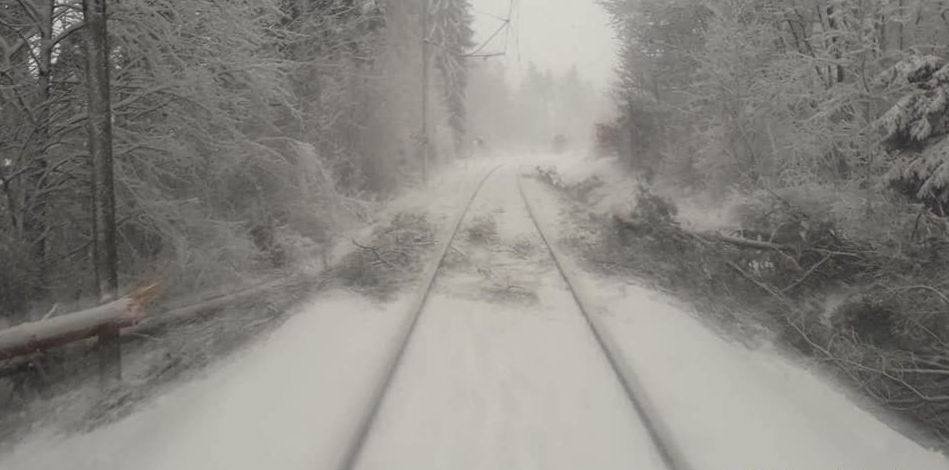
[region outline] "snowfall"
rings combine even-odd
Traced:
[[[498,240],[506,246],[532,246],[528,258],[459,241],[459,250],[478,270],[443,267],[356,463],[360,469],[665,469],[646,430],[542,244],[517,190],[517,176],[528,164],[508,159],[487,181],[463,226],[481,216],[495,220]],[[189,381],[140,406],[133,414],[83,434],[65,434],[53,429],[37,430],[0,458],[0,468],[7,470],[69,469],[73,470],[336,469],[401,338],[398,333],[409,317],[413,292],[387,303],[371,301],[348,291],[321,292],[298,308],[284,325]],[[604,326],[648,395],[652,411],[693,469],[921,470],[949,468],[946,457],[905,436],[853,401],[843,389],[814,370],[764,344],[753,347],[726,339],[706,327],[688,306],[630,280],[578,274],[595,318]],[[445,217],[462,207],[477,178],[497,162],[482,162],[448,170],[427,189],[402,197],[400,210],[415,205]],[[525,190],[546,226],[565,227],[560,201],[538,182],[525,182]],[[501,301],[483,295],[485,279],[533,293],[532,298]]]

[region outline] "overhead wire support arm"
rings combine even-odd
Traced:
[[[481,58],[485,59],[497,57],[506,56],[506,52],[495,52],[497,53],[475,54],[468,54],[461,56],[468,58]]]
[[[497,29],[484,41],[476,48],[471,52],[461,55],[461,57],[474,58],[488,58],[504,56],[507,54],[507,36],[505,36],[504,52],[481,53],[489,45],[503,32],[510,32],[512,22],[515,0],[511,0],[509,4],[508,10],[506,18],[493,14],[476,10],[477,13],[496,19],[501,22]]]
[[[492,13],[486,12],[476,9],[472,9],[473,12],[479,14],[496,19],[500,21],[509,21],[509,19],[496,15]]]

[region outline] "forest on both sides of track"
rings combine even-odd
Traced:
[[[58,316],[143,285],[162,284],[161,307],[226,286],[246,285],[291,273],[324,271],[336,244],[349,245],[348,230],[378,222],[383,204],[454,159],[503,149],[556,150],[595,137],[595,154],[618,159],[635,176],[617,187],[590,179],[573,185],[550,173],[538,175],[581,201],[606,187],[622,208],[591,228],[600,243],[589,252],[641,261],[638,273],[685,294],[758,312],[783,344],[824,363],[877,405],[906,414],[942,441],[949,439],[949,227],[946,215],[949,198],[949,64],[949,6],[940,0],[601,0],[619,39],[620,51],[612,94],[615,118],[602,115],[603,100],[578,68],[555,73],[529,66],[515,85],[503,66],[473,54],[473,4],[463,0],[433,0],[426,16],[420,2],[372,0],[162,1],[0,0],[0,267],[0,325]],[[382,221],[401,234],[427,235],[429,222],[412,217]],[[420,131],[423,119],[420,70],[430,72],[430,132]],[[114,212],[102,203],[101,183],[113,179]],[[362,261],[386,264],[365,244]],[[88,14],[89,5],[109,6],[109,15]],[[93,123],[111,126],[109,145]],[[431,65],[424,68],[423,45],[431,43]],[[333,273],[354,279],[366,273],[358,269]]]

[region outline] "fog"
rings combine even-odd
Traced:
[[[483,142],[484,148],[475,148],[483,154],[516,148],[529,151],[586,152],[591,147],[594,123],[610,120],[614,108],[607,96],[613,80],[617,45],[604,10],[593,1],[561,0],[477,0],[472,2],[475,19],[476,41],[480,57],[470,62],[472,84],[468,91],[470,132],[475,142]],[[503,26],[509,16],[511,20],[508,29]]]
[[[491,35],[500,23],[497,17],[505,18],[513,3],[512,29],[505,57],[501,60],[516,80],[523,77],[530,63],[534,63],[540,68],[563,73],[575,65],[583,71],[583,75],[599,89],[606,89],[612,81],[618,44],[615,38],[606,13],[594,0],[473,0],[476,33],[479,43]],[[505,51],[503,35],[487,49],[498,52]]]

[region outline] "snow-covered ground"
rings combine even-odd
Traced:
[[[391,334],[404,312],[406,301],[377,305],[340,291],[313,301],[268,338],[238,354],[204,378],[184,384],[129,417],[86,434],[69,436],[37,434],[0,459],[0,468],[7,470],[120,470],[299,469],[332,468],[333,460],[345,442],[347,430],[353,428],[352,417],[359,412],[388,345],[394,340]]]
[[[546,253],[518,195],[513,167],[489,180],[462,229],[479,220],[492,219],[497,223],[497,239],[484,243],[466,243],[463,232],[457,242],[470,262],[462,264],[463,269],[445,269],[418,327],[360,461],[361,469],[577,469],[663,468],[623,391],[594,342],[562,281]],[[501,293],[506,284],[512,293],[535,292],[537,302]],[[523,258],[501,247],[524,246]]]
[[[844,392],[766,345],[754,351],[742,343],[727,341],[703,326],[687,309],[673,299],[629,281],[600,278],[585,272],[574,278],[612,340],[645,389],[654,414],[664,423],[676,445],[695,469],[773,468],[792,469],[949,469],[949,460],[939,453],[928,450],[894,430],[851,401]],[[538,206],[544,226],[568,227],[551,191],[538,183],[526,183],[531,199],[549,202]],[[574,263],[568,269],[580,272]]]
[[[663,468],[640,422],[544,251],[514,186],[517,161],[490,179],[463,227],[491,218],[497,225],[497,236],[491,244],[462,239],[425,310],[358,463],[364,469],[436,469]],[[195,381],[180,386],[122,420],[78,436],[39,432],[0,458],[0,468],[13,470],[210,469],[333,469],[352,434],[410,303],[408,297],[383,305],[343,292],[334,292],[314,298],[278,330]],[[949,462],[885,426],[812,373],[767,350],[754,351],[718,338],[670,299],[623,281],[587,277],[584,288],[597,305],[595,310],[640,376],[653,404],[696,469],[945,469]],[[484,169],[485,165],[446,179],[427,194],[418,194],[418,204],[435,203],[450,211],[464,191],[461,182]],[[561,215],[556,200],[536,185],[529,192],[551,224]]]

